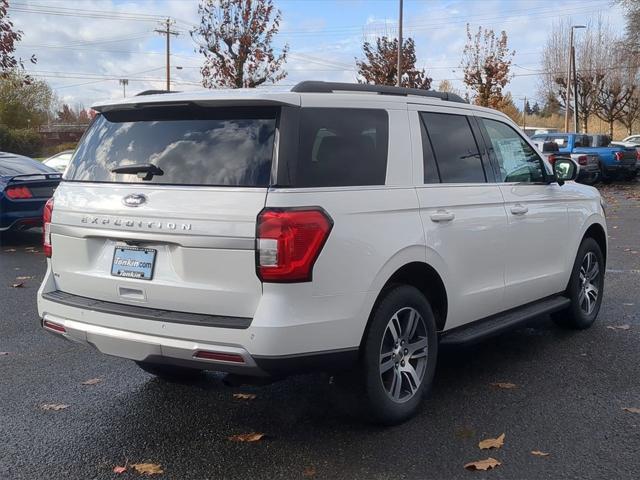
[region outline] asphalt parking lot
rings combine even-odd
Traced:
[[[358,403],[325,375],[300,376],[263,387],[226,387],[214,373],[195,385],[168,385],[152,377],[129,361],[103,356],[83,346],[68,343],[40,330],[35,298],[46,267],[37,231],[0,236],[0,385],[0,479],[53,479],[136,478],[137,472],[113,473],[113,467],[134,463],[149,462],[161,465],[165,473],[157,478],[178,479],[338,478],[395,479],[493,478],[497,479],[586,478],[633,479],[640,470],[640,414],[623,410],[640,406],[640,182],[606,187],[610,244],[604,303],[597,323],[587,332],[566,332],[544,317],[535,327],[522,329],[473,347],[449,349],[440,356],[433,393],[416,419],[400,426],[385,429],[366,424],[358,414]],[[503,465],[485,473],[464,470],[465,463],[489,457],[499,460]],[[505,444],[500,450],[480,451],[478,441],[505,433]],[[265,437],[256,443],[234,443],[227,437],[250,432],[265,433]],[[234,392],[255,393],[254,400],[233,399]],[[68,404],[63,410],[42,410],[42,404]],[[514,383],[517,388],[503,389],[491,385],[497,382]],[[84,380],[99,378],[97,385],[83,385]],[[533,449],[550,455],[532,456]]]

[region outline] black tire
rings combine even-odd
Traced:
[[[172,383],[187,383],[199,380],[203,375],[203,371],[198,369],[191,368],[172,365],[161,364],[141,361],[134,362],[143,370],[165,381]]]
[[[370,324],[363,345],[361,360],[361,378],[364,384],[363,393],[368,415],[374,422],[389,425],[402,423],[414,415],[419,409],[422,399],[430,390],[436,366],[438,345],[435,319],[428,301],[420,291],[412,286],[400,285],[386,291],[375,307],[370,319]],[[393,332],[387,328],[393,318],[397,319],[399,328],[394,327],[392,331],[401,333],[394,345]],[[383,374],[381,362],[383,357],[382,353],[386,354],[384,365],[388,368]],[[415,384],[412,379],[421,377],[420,383],[414,390]],[[414,319],[416,326],[411,330],[410,318]],[[401,379],[398,389],[393,388],[397,379]],[[392,397],[399,388],[399,395],[396,401]],[[426,340],[426,347],[418,348]],[[396,365],[389,368],[389,360]],[[405,338],[401,344],[400,338]],[[411,350],[412,344],[416,350]]]
[[[562,327],[573,329],[585,329],[590,327],[596,320],[602,301],[604,289],[605,264],[603,254],[597,242],[592,238],[588,237],[583,240],[578,251],[566,293],[571,301],[570,306],[565,310],[556,313],[552,315],[553,320]],[[593,284],[588,279],[586,285],[583,280],[584,266],[588,255],[594,255],[598,270],[597,278],[593,278]],[[592,300],[593,307],[588,314],[585,310],[588,300],[592,298],[592,293],[586,294],[587,300],[583,295],[585,287],[589,287],[589,283],[597,288],[596,298]]]

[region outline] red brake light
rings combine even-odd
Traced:
[[[46,320],[43,321],[43,326],[48,329],[59,333],[66,333],[66,330],[64,326],[60,324]]]
[[[238,354],[218,352],[207,351],[199,350],[194,355],[194,357],[204,359],[221,361],[237,363],[245,363],[244,358]]]
[[[333,225],[332,221],[325,211],[319,208],[302,208],[298,209],[265,209],[259,215],[257,221],[256,250],[256,268],[258,276],[263,282],[305,282],[311,280],[313,267],[328,237]]]
[[[582,155],[578,157],[578,161],[579,165],[587,165],[588,161],[588,157],[586,155]]]
[[[52,253],[51,238],[50,227],[51,229],[51,222],[54,200],[53,202],[53,198],[49,198],[44,206],[43,215],[43,249],[46,257],[51,257]]]
[[[5,190],[5,193],[7,197],[13,200],[18,199],[28,199],[34,197],[28,187],[24,186],[13,186],[15,187],[10,187]]]
[[[556,156],[552,154],[550,156],[549,154],[547,158],[552,167],[553,166],[554,166],[556,160]]]
[[[623,158],[623,153],[619,151],[617,152],[615,152],[615,157],[616,161],[621,161]]]

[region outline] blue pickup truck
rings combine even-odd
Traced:
[[[552,133],[548,134],[533,135],[532,140],[539,142],[555,142],[559,148],[559,154],[598,154],[600,162],[601,179],[606,182],[616,177],[628,179],[634,179],[638,172],[638,156],[636,149],[617,145],[611,145],[604,147],[591,147],[591,139],[589,135],[573,133]]]

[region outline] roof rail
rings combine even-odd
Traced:
[[[156,94],[177,93],[181,93],[176,91],[160,90],[155,90],[151,89],[153,90],[146,90],[138,93],[134,96],[156,95]]]
[[[316,81],[302,81],[295,85],[290,91],[300,93],[333,93],[337,91],[360,92],[370,92],[385,95],[409,96],[410,95],[435,98],[438,98],[442,100],[463,103],[469,103],[456,94],[429,90],[382,85],[362,84]]]

